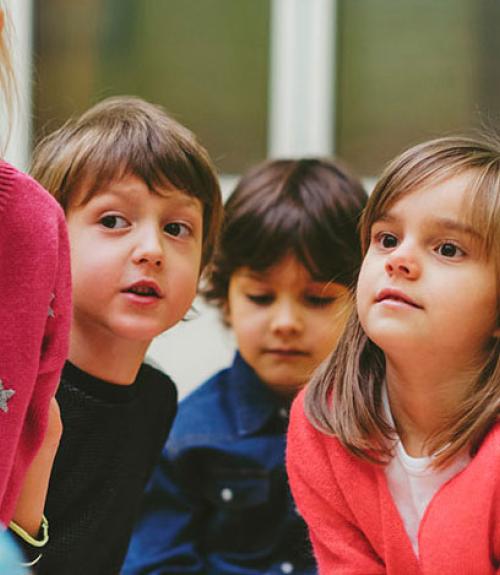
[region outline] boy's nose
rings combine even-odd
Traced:
[[[420,274],[420,265],[412,250],[408,247],[402,245],[387,256],[385,266],[386,272],[391,276],[398,275],[410,279],[416,279]]]
[[[136,264],[148,264],[155,267],[162,267],[164,263],[164,254],[162,242],[159,234],[153,231],[141,234],[139,241],[135,250],[133,259]]]
[[[296,306],[291,302],[276,302],[271,322],[271,329],[276,333],[283,335],[289,335],[299,333],[302,329],[302,322],[299,311]]]

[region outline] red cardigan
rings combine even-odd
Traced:
[[[62,366],[67,354],[69,326],[71,317],[69,251],[64,215],[56,201],[31,178],[0,161],[0,478],[0,523],[6,524],[10,521],[25,473],[41,443],[46,429],[49,402],[57,387]]]
[[[288,435],[287,466],[291,488],[299,511],[307,522],[320,573],[327,575],[486,575],[500,573],[500,423],[496,424],[484,441],[479,451],[466,468],[443,485],[431,501],[421,522],[419,533],[419,560],[415,555],[401,519],[390,494],[383,467],[368,463],[350,454],[337,439],[319,432],[310,424],[303,411],[304,391],[294,401]]]

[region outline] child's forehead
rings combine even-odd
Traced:
[[[234,271],[242,277],[252,280],[270,282],[286,279],[293,281],[323,282],[324,280],[313,277],[311,273],[295,254],[289,253],[277,261],[264,268],[256,268],[248,266],[242,266]]]
[[[471,209],[471,200],[474,194],[472,189],[474,176],[469,170],[459,173],[448,173],[439,177],[435,175],[421,180],[408,186],[403,185],[398,190],[397,186],[388,193],[380,196],[378,209],[374,211],[375,219],[388,219],[393,214],[398,212],[416,199],[423,198],[430,200],[438,196],[442,197],[448,205],[459,202],[461,215],[466,219]],[[428,207],[430,214],[433,209],[430,201]]]
[[[142,202],[146,193],[154,196],[163,198],[167,201],[172,201],[181,206],[198,208],[201,204],[200,200],[185,190],[179,189],[167,181],[151,186],[145,180],[138,176],[133,174],[126,173],[100,181],[93,181],[89,179],[83,180],[76,190],[72,198],[72,205],[83,205],[103,199],[113,198],[117,200],[125,201],[129,203]]]

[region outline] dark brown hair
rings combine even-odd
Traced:
[[[53,195],[66,211],[77,194],[79,198],[83,190],[83,204],[111,181],[130,173],[143,180],[152,192],[159,193],[161,189],[169,189],[173,187],[199,199],[203,207],[203,246],[202,267],[208,262],[213,251],[222,215],[222,201],[216,172],[206,150],[189,130],[171,118],[160,106],[154,105],[139,98],[122,96],[106,99],[95,105],[77,119],[70,120],[60,128],[40,141],[34,152],[31,174]]]
[[[348,450],[362,458],[381,463],[389,460],[395,431],[384,418],[381,402],[381,391],[385,376],[385,356],[381,349],[368,339],[360,324],[356,310],[353,310],[344,332],[334,353],[313,378],[307,389],[305,403],[306,414],[314,426],[325,433],[336,436]],[[361,235],[364,254],[369,247],[371,228],[398,200],[424,186],[466,173],[470,174],[469,201],[466,215],[474,229],[478,230],[483,240],[484,257],[492,259],[496,267],[498,288],[500,280],[500,144],[495,141],[481,141],[468,138],[446,137],[421,144],[410,149],[394,160],[385,170],[371,195],[362,219]],[[476,452],[483,438],[500,414],[500,338],[492,338],[492,346],[480,372],[471,375],[469,396],[458,409],[427,442],[430,453],[436,454],[433,466],[444,467],[460,450],[469,449],[472,455]]]
[[[368,197],[360,182],[337,162],[325,159],[306,159],[290,160],[282,159],[265,162],[250,170],[240,181],[226,204],[222,231],[204,294],[207,299],[224,309],[227,299],[229,282],[232,274],[239,268],[246,267],[256,271],[262,271],[281,261],[286,254],[291,253],[304,265],[313,278],[322,281],[334,281],[350,287],[353,282],[360,266],[361,251],[357,228],[360,215]]]

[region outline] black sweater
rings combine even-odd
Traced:
[[[65,366],[57,396],[61,411],[64,429],[51,477],[45,513],[49,521],[49,541],[36,571],[40,575],[117,575],[126,552],[135,517],[145,486],[162,450],[176,412],[177,396],[175,387],[169,377],[151,366],[143,364],[134,383],[129,386],[111,384],[93,377],[67,362]]]

